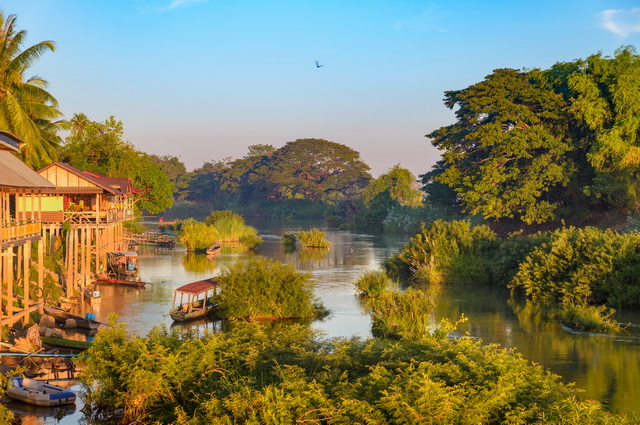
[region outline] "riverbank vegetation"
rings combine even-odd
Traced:
[[[437,222],[425,227],[397,254],[384,263],[385,270],[392,276],[417,283],[478,285],[500,285],[505,286],[534,300],[555,302],[565,315],[565,322],[581,329],[619,331],[620,327],[613,322],[610,306],[639,308],[640,292],[637,282],[640,269],[640,235],[634,232],[626,234],[589,227],[580,229],[572,227],[530,235],[515,234],[505,239],[500,238],[485,225],[472,226],[469,221]]]
[[[259,423],[290,424],[305,422],[320,422],[329,424],[422,422],[428,419],[443,423],[569,423],[622,424],[634,422],[624,417],[606,413],[599,403],[578,401],[578,390],[560,382],[558,377],[528,362],[515,352],[469,338],[450,340],[429,337],[415,340],[369,339],[324,339],[307,327],[295,325],[272,329],[254,324],[239,323],[227,332],[209,334],[199,339],[164,328],[155,328],[146,338],[129,338],[124,324],[112,321],[112,326],[97,335],[83,362],[83,388],[86,395],[86,414],[92,420],[106,419],[120,408],[125,421],[184,424]]]
[[[284,264],[278,261],[263,257],[257,257],[243,263],[239,263],[225,268],[217,278],[221,290],[216,300],[219,304],[218,314],[222,317],[228,319],[268,320],[322,317],[329,313],[314,296],[312,287],[310,282],[311,274],[307,272],[298,272],[292,264]]]

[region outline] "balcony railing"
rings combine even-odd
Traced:
[[[31,219],[29,220],[17,220],[3,221],[0,225],[0,242],[3,248],[13,244],[18,244],[24,241],[32,240],[35,238],[39,238],[41,233],[41,224],[40,220]]]

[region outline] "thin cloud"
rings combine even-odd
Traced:
[[[170,4],[164,9],[169,10],[170,10],[183,7],[187,7],[194,4],[205,3],[208,1],[206,0],[172,0]]]
[[[162,1],[163,5],[158,5],[159,2],[155,0],[134,0],[137,5],[138,9],[141,13],[164,13],[172,11],[178,9],[182,9],[198,4],[207,3],[209,0],[171,0],[169,4],[166,4],[166,1]]]
[[[630,10],[614,9],[607,9],[597,14],[600,18],[602,27],[611,32],[623,38],[625,38],[634,33],[640,33],[640,8],[635,8]]]
[[[435,6],[425,10],[419,14],[409,18],[397,20],[394,27],[399,30],[410,30],[418,32],[434,31],[439,32],[445,32],[447,30],[435,24],[440,19],[435,15],[439,8]]]

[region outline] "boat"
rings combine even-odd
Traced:
[[[76,400],[76,393],[66,388],[28,378],[18,377],[10,377],[8,381],[6,395],[13,399],[38,406],[46,406],[50,407],[70,404],[74,404]]]
[[[175,234],[168,232],[146,232],[138,235],[134,235],[132,241],[133,241],[140,245],[148,245],[162,247],[173,247],[175,244]]]
[[[138,268],[138,254],[134,251],[115,251],[111,252],[107,252],[106,258],[107,260],[107,272],[110,277],[118,278],[125,277],[132,279],[138,276],[139,271]]]
[[[45,313],[53,317],[58,322],[64,324],[67,319],[72,319],[76,321],[77,326],[83,328],[91,330],[96,330],[101,324],[101,322],[98,322],[89,318],[83,318],[80,316],[75,315],[54,307],[44,306]]]
[[[214,296],[216,293],[218,283],[212,278],[189,283],[174,290],[174,294],[172,306],[170,313],[171,318],[175,321],[182,322],[205,317],[214,311],[217,304],[213,304],[209,299],[209,294],[210,290]],[[186,294],[186,303],[184,298]],[[178,303],[178,295],[180,295]]]
[[[221,245],[217,243],[216,243],[206,248],[206,250],[205,251],[207,255],[212,255],[219,254],[221,251]]]
[[[110,278],[104,275],[96,276],[96,281],[98,284],[109,285],[116,285],[121,286],[136,287],[141,288],[145,287],[146,283],[138,280],[132,280],[120,279]]]
[[[41,336],[41,341],[46,344],[56,347],[67,348],[79,350],[84,350],[88,349],[91,345],[91,341],[83,341],[60,338],[47,337]]]

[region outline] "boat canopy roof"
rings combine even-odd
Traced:
[[[175,289],[175,292],[179,292],[196,295],[203,293],[214,288],[218,286],[218,284],[213,278],[198,281],[187,284]]]

